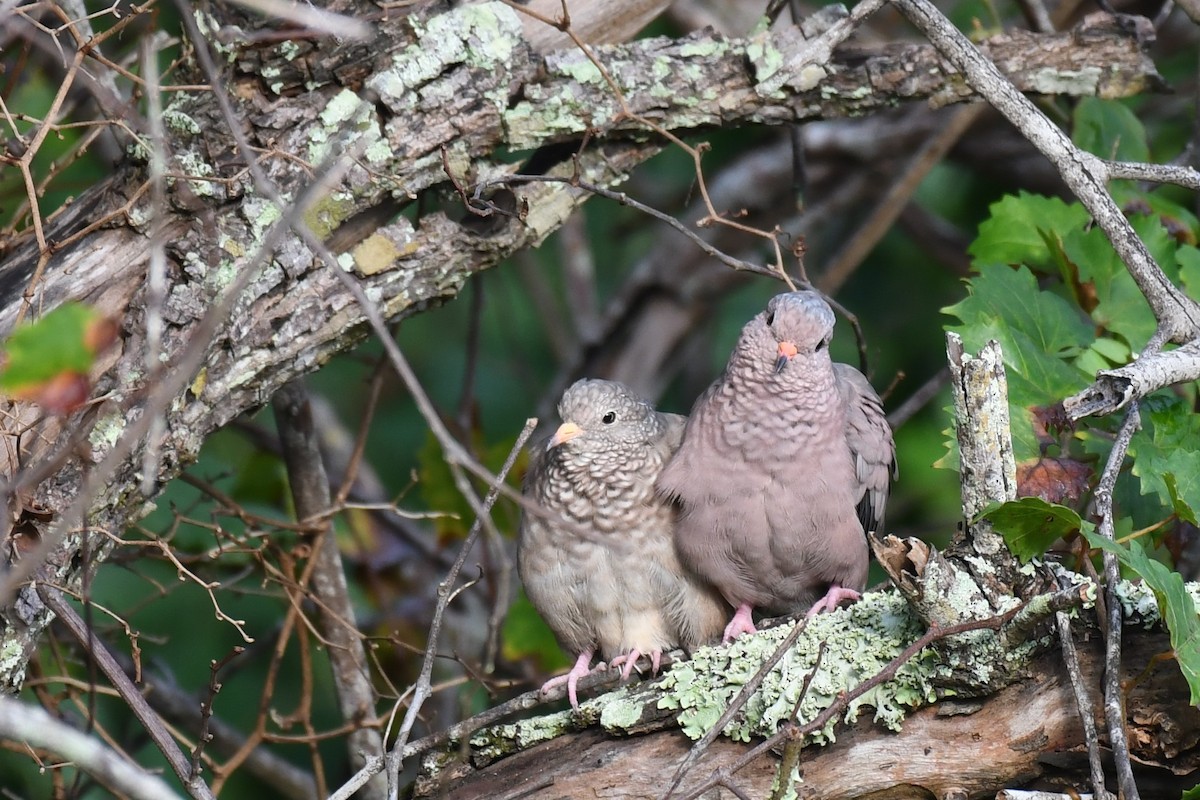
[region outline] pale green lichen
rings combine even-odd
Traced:
[[[1142,624],[1144,628],[1149,629],[1162,624],[1162,620],[1156,598],[1152,590],[1143,582],[1122,581],[1117,585],[1116,594],[1122,606],[1124,618],[1129,621]],[[1184,585],[1199,613],[1200,611],[1200,583],[1190,582]]]
[[[524,749],[540,742],[550,740],[572,728],[572,712],[561,712],[488,728],[476,734],[471,738],[470,743],[477,757],[485,761],[490,761]]]
[[[781,92],[780,81],[773,80],[784,67],[785,60],[782,53],[774,44],[769,34],[764,33],[754,37],[746,46],[746,55],[754,70],[756,84],[754,89],[760,96],[767,97],[779,96]]]
[[[111,449],[119,439],[126,427],[124,417],[120,414],[115,412],[103,416],[98,419],[89,435],[89,443],[95,452],[105,452]]]
[[[237,265],[233,261],[226,259],[222,259],[218,264],[216,269],[212,271],[211,275],[214,286],[218,289],[223,289],[232,284],[238,273]]]
[[[190,150],[183,150],[175,154],[175,159],[181,172],[188,176],[187,184],[196,195],[210,197],[216,195],[216,184],[212,181],[203,179],[215,176],[215,171],[211,164],[200,156],[197,152]]]
[[[605,83],[603,75],[596,64],[590,59],[577,51],[571,51],[567,56],[559,60],[555,65],[558,73],[573,80],[582,85],[594,85],[599,86]]]
[[[351,91],[343,89],[328,101],[318,117],[319,124],[310,128],[307,132],[308,149],[307,154],[309,160],[315,163],[323,162],[332,151],[334,142],[343,141],[347,147],[351,145],[347,139],[365,138],[368,147],[382,138],[375,117],[373,106]]]
[[[390,144],[383,138],[379,137],[365,148],[363,152],[364,156],[368,163],[375,165],[381,164],[390,161],[394,155]]]
[[[1043,69],[1030,71],[1026,76],[1028,82],[1026,91],[1044,94],[1093,94],[1101,81],[1102,71],[1101,67],[1085,67],[1079,70]]]
[[[335,127],[352,118],[364,101],[355,93],[347,89],[343,90],[329,100],[320,114],[321,121],[328,127]]]
[[[898,593],[869,593],[855,606],[810,620],[806,633],[780,660],[764,680],[760,688],[723,732],[735,740],[748,741],[754,736],[769,736],[790,716],[799,699],[799,720],[812,720],[840,695],[873,676],[921,634],[921,626]],[[685,733],[694,739],[703,736],[715,723],[737,693],[788,634],[792,627],[786,624],[752,636],[743,636],[727,647],[699,649],[691,661],[675,665],[663,680],[665,693],[658,707],[679,710],[678,721]],[[938,658],[928,650],[905,663],[893,678],[852,701],[842,718],[853,723],[865,706],[875,708],[874,719],[897,731],[907,709],[935,700],[931,668]],[[815,665],[822,640],[826,643],[820,666],[802,700],[799,691]],[[835,739],[833,720],[809,739],[823,743]]]
[[[729,46],[727,42],[714,40],[698,40],[685,43],[679,50],[679,56],[687,58],[709,58],[718,59],[722,57],[728,52]]]
[[[394,111],[412,108],[419,102],[418,90],[445,72],[448,67],[461,64],[489,70],[510,60],[522,37],[520,22],[512,9],[500,3],[485,3],[477,5],[464,5],[429,19],[426,24],[414,26],[418,40],[394,55],[391,68],[381,71],[367,81],[367,87],[377,92],[382,100]],[[501,86],[488,93],[488,98],[499,110],[507,103],[507,87]]]
[[[247,197],[241,207],[242,214],[250,225],[254,240],[261,240],[265,231],[280,220],[282,216],[280,209],[271,201],[260,197]]]
[[[172,107],[163,110],[162,116],[163,124],[169,129],[178,133],[190,135],[198,135],[202,132],[199,124],[189,115]]]
[[[639,722],[642,716],[643,702],[630,698],[630,692],[626,686],[604,696],[605,703],[600,714],[600,726],[611,732],[626,732]]]
[[[281,56],[287,61],[293,61],[300,53],[300,46],[294,41],[289,39],[282,42],[278,49]]]

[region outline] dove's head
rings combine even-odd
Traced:
[[[568,388],[557,406],[562,423],[547,444],[547,450],[566,445],[569,450],[587,453],[621,449],[651,441],[659,431],[661,424],[653,407],[644,399],[620,383],[593,379],[581,379]]]
[[[765,309],[756,320],[760,320],[762,347],[772,349],[771,355],[776,373],[782,372],[794,361],[810,365],[816,360],[829,361],[828,348],[833,333],[835,318],[831,308],[818,293],[810,291],[798,291],[776,295],[770,300]]]

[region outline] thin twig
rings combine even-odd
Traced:
[[[95,661],[107,678],[118,691],[130,710],[141,723],[189,794],[197,800],[214,800],[215,796],[209,786],[197,775],[193,775],[190,761],[180,748],[157,715],[102,642],[95,638],[94,633],[58,590],[44,585],[38,587],[38,594],[50,609],[58,616],[80,645]]]
[[[1063,657],[1074,695],[1084,733],[1093,788],[1096,798],[1103,800],[1107,795],[1091,696],[1081,674],[1078,658],[1071,631],[1070,619],[1066,612],[1058,611],[1055,615]]]
[[[325,641],[341,713],[346,722],[357,723],[374,715],[374,694],[362,639],[357,627],[340,551],[331,521],[325,517],[313,543],[312,590],[321,601],[317,608],[317,624]],[[272,402],[298,519],[307,521],[320,517],[331,505],[330,485],[323,462],[306,386],[301,379],[287,384],[277,392]],[[383,755],[384,749],[378,732],[360,726],[347,737],[348,756],[354,769],[361,768],[369,757]],[[382,781],[368,787],[367,797],[382,797],[386,791]]]
[[[214,659],[210,661],[210,676],[207,692],[200,704],[201,718],[200,727],[196,737],[196,741],[192,754],[191,774],[194,779],[198,779],[201,771],[201,762],[204,750],[213,737],[210,728],[215,698],[223,686],[218,679],[221,670],[236,657],[244,652],[245,648],[239,645],[233,647],[229,653],[220,660]]]
[[[1123,623],[1123,607],[1116,593],[1120,580],[1119,564],[1115,553],[1104,550],[1105,598],[1107,608],[1104,686],[1104,705],[1110,745],[1113,752],[1120,792],[1124,800],[1139,800],[1140,796],[1133,773],[1125,727],[1126,718],[1121,683],[1121,644]],[[1135,402],[1130,407],[1119,431],[1094,494],[1095,511],[1099,517],[1098,533],[1110,540],[1114,540],[1113,492],[1133,435],[1140,427],[1139,404]]]
[[[399,784],[398,776],[403,759],[403,751],[422,704],[429,695],[431,674],[444,612],[450,600],[453,586],[484,525],[484,516],[488,515],[500,493],[498,488],[515,462],[518,455],[536,427],[537,419],[528,419],[497,476],[497,484],[491,487],[483,502],[482,514],[477,516],[460,550],[459,557],[445,578],[439,583],[437,588],[438,602],[428,635],[426,652],[419,677],[395,743],[387,757],[389,793],[393,798],[398,794]]]
[[[803,746],[803,736],[795,735],[786,739],[777,773],[776,787],[771,796],[771,800],[782,800],[787,794],[791,784],[791,774],[799,768],[801,753]],[[827,648],[827,641],[821,641],[811,670],[805,677],[785,727],[795,730],[801,704],[807,695],[810,686],[820,667]]]

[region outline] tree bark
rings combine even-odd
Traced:
[[[944,701],[911,714],[898,735],[865,718],[837,730],[837,742],[803,749],[797,796],[809,800],[841,800],[845,798],[990,798],[1005,787],[1024,786],[1039,779],[1047,786],[1086,786],[1087,760],[1082,728],[1065,668],[1057,652],[1048,652],[1033,663],[1026,678],[980,701]],[[593,723],[494,762],[479,766],[474,748],[458,749],[455,760],[440,762],[419,781],[416,796],[463,800],[516,793],[525,798],[596,797],[628,798],[661,797],[692,743],[677,727],[626,737],[620,728]],[[1131,631],[1122,672],[1130,687],[1128,728],[1134,759],[1147,768],[1139,782],[1148,796],[1172,797],[1195,783],[1186,776],[1200,766],[1200,711],[1186,703],[1187,684],[1171,662],[1151,664],[1151,657],[1171,647],[1162,632]],[[673,797],[687,797],[717,770],[731,769],[752,746],[721,736],[691,768]],[[768,753],[730,776],[730,781],[750,797],[769,797],[779,767],[778,753]],[[1084,682],[1098,687],[1103,666],[1103,640],[1092,631],[1077,636]],[[1098,701],[1092,712],[1103,730],[1103,713]],[[704,797],[732,797],[731,792],[715,790]],[[654,704],[654,693],[649,691],[646,705]]]

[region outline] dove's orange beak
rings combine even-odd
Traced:
[[[787,341],[781,341],[778,346],[778,357],[775,364],[775,373],[781,372],[791,358],[795,357],[798,351],[794,343]]]
[[[556,431],[551,440],[551,447],[556,447],[581,435],[583,431],[579,426],[571,422],[564,422]]]

